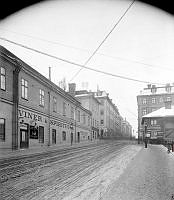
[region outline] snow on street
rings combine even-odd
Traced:
[[[15,171],[22,168],[22,175],[13,176],[5,182],[1,182],[0,195],[2,200],[10,200],[14,199],[23,200],[66,200],[75,199],[80,200],[87,199],[96,200],[100,199],[112,183],[117,180],[124,171],[126,167],[135,156],[141,150],[142,146],[134,145],[124,141],[107,141],[104,143],[99,143],[93,146],[83,148],[68,150],[60,153],[60,151],[48,154],[44,159],[49,159],[49,162],[45,161],[45,163],[37,166],[34,160],[33,164],[30,157],[27,159],[31,161],[25,165],[25,160],[20,168],[16,167]],[[25,171],[30,167],[29,171]],[[4,172],[9,168],[6,166],[7,169]]]

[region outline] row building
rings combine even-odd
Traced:
[[[174,85],[167,84],[164,86],[159,86],[148,84],[147,87],[142,90],[139,95],[137,95],[138,116],[138,137],[139,141],[143,141],[144,139],[144,126],[142,123],[142,118],[148,114],[153,112],[163,107],[165,107],[165,102],[171,102],[173,106],[174,98]],[[155,132],[152,131],[151,138],[152,136],[154,140],[158,138],[158,137]],[[160,134],[159,137],[161,137]]]
[[[77,99],[66,92],[35,70],[21,60],[5,48],[0,45],[0,113],[0,148],[10,148],[14,149],[23,148],[27,148],[39,146],[47,146],[78,142],[91,139],[91,118],[92,114],[89,110],[85,109]]]
[[[0,45],[0,128],[0,149],[18,149],[49,146],[58,146],[62,144],[68,144],[72,145],[84,141],[88,141],[95,140],[99,138],[105,138],[129,136],[131,135],[131,127],[129,123],[121,117],[117,107],[109,97],[105,91],[90,92],[86,91],[76,91],[76,85],[73,83],[69,84],[69,91],[67,92],[42,75],[5,48]]]

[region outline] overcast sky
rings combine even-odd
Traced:
[[[130,5],[132,1],[126,0],[55,0],[53,1],[49,0],[29,7],[18,12],[8,17],[0,22],[0,36],[13,41],[58,57],[83,65],[93,53],[113,27],[119,20]],[[174,59],[172,59],[174,51],[174,17],[168,13],[151,6],[135,1],[135,2],[121,20],[87,65],[92,68],[134,79],[155,83],[173,83]],[[86,89],[96,91],[98,85],[100,90],[106,90],[113,101],[118,107],[120,114],[129,121],[136,133],[137,130],[137,104],[136,97],[139,93],[147,84],[114,77],[84,69],[71,81],[77,83],[77,89],[84,89],[82,82],[87,82],[88,84]],[[4,41],[0,40],[0,44],[4,46],[18,57],[47,77],[48,77],[48,68],[51,67],[52,73],[52,81],[57,84],[65,77],[68,83],[74,76],[80,68],[80,67],[63,62],[57,60],[34,52]]]

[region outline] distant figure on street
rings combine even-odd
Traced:
[[[169,142],[168,144],[168,151],[167,149],[168,153],[170,153],[171,148]]]

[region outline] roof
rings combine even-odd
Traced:
[[[167,109],[164,107],[161,108],[155,111],[143,116],[142,118],[148,118],[159,117],[163,118],[161,117],[174,117],[174,106],[171,106],[171,109]]]

